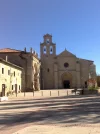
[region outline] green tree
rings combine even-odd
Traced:
[[[97,84],[99,88],[100,86],[100,74],[98,74],[97,77]]]

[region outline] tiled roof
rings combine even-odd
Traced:
[[[0,49],[0,53],[3,52],[22,52],[19,50],[17,50],[9,48],[3,48],[5,49]]]
[[[0,49],[0,53],[15,53],[22,52],[28,54],[32,54],[29,52],[27,52],[19,50],[8,48],[2,48],[4,49]],[[37,59],[39,59],[37,54],[33,53],[32,55]]]

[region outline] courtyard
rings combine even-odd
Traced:
[[[44,133],[49,134],[57,134],[61,133],[72,134],[84,134],[82,133],[89,134],[100,134],[100,96],[98,95],[93,95],[89,96],[69,96],[49,97],[31,97],[11,98],[6,102],[0,102],[0,133],[5,134],[13,134],[11,133],[18,134],[33,134],[31,133],[42,134]]]

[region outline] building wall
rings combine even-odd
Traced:
[[[17,86],[17,91],[21,91],[22,85],[22,77],[21,79],[22,71],[21,70],[16,68],[9,65],[3,64],[5,63],[0,63],[0,92],[2,92],[2,84],[5,84],[6,88],[5,90],[7,94],[7,92],[11,92],[15,91],[15,84],[17,84],[18,88]],[[4,68],[4,74],[2,74],[2,68]],[[8,74],[8,70],[10,70],[10,74]],[[15,75],[14,77],[14,73],[15,71]],[[13,84],[13,88],[12,90],[12,86]]]
[[[23,68],[22,77],[22,90],[25,89],[25,75],[26,63],[24,59],[23,60],[20,56],[19,57],[20,53],[0,53],[0,57],[4,59],[5,61],[7,56],[7,61],[8,61]]]
[[[16,52],[18,53],[0,53],[0,58],[1,56],[4,60],[5,59],[7,55],[8,57],[8,61],[22,67],[24,71],[22,73],[22,91],[32,91],[33,89],[33,85],[34,81],[33,83],[34,79],[33,81],[34,77],[33,79],[34,75],[33,71],[35,68],[34,69],[35,65],[39,73],[40,68],[40,64],[39,59],[35,58],[33,54],[34,53],[29,52],[31,53],[21,52],[23,53],[19,52]],[[40,88],[39,85],[37,90],[41,89]]]

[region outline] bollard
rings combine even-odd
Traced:
[[[34,89],[33,91],[33,97],[34,95]]]
[[[59,89],[58,91],[58,97],[59,95]]]
[[[67,97],[68,95],[68,89],[67,91]]]
[[[25,96],[25,90],[24,92],[24,98]]]
[[[43,90],[42,92],[42,97],[43,95]]]
[[[50,97],[51,95],[51,90],[50,92]]]

